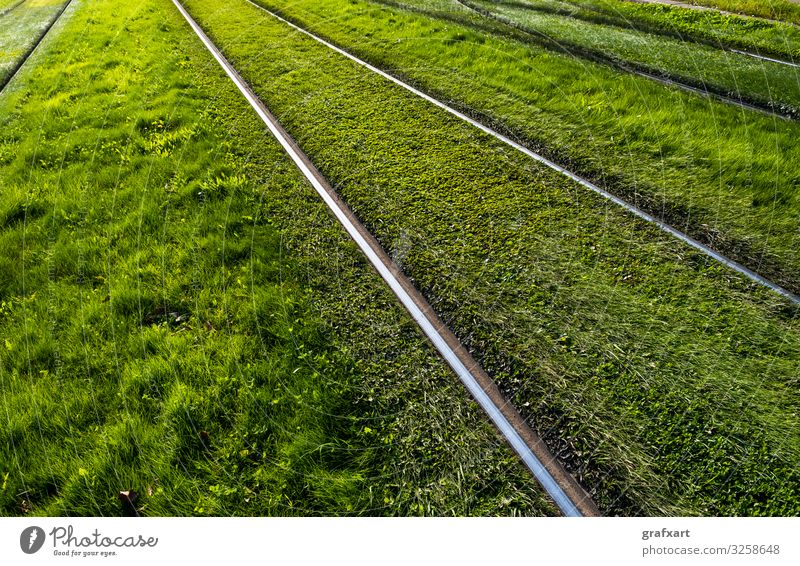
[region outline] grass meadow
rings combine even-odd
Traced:
[[[791,0],[768,0],[764,1],[750,0],[689,0],[687,3],[719,9],[737,13],[745,14],[754,16],[779,20],[800,24],[800,6]]]
[[[585,21],[617,26],[626,29],[634,29],[661,36],[672,37],[719,47],[736,48],[756,53],[770,55],[790,61],[795,60],[800,56],[800,28],[791,23],[750,18],[714,10],[698,10],[669,4],[631,2],[627,0],[521,0],[515,4],[520,8],[551,14],[558,14]]]
[[[127,515],[557,515],[558,511],[488,421],[168,0],[75,0],[13,80],[0,89],[0,516]],[[498,141],[295,31],[243,0],[184,0],[185,6],[533,427],[607,515],[785,515],[800,514],[800,309]],[[257,0],[647,209],[793,291],[800,292],[798,123],[737,108],[530,42],[530,34],[472,12],[452,0]],[[610,39],[602,48],[628,61],[691,35],[662,65],[727,59],[715,48],[747,44],[760,50],[785,28],[729,15],[724,33],[715,18],[608,0],[516,2],[508,16],[586,45],[594,33]],[[0,65],[15,66],[62,3],[30,0],[12,28],[0,24]],[[755,72],[738,64],[701,75],[685,67],[695,80],[741,80],[756,89]],[[793,56],[793,34],[772,50]],[[471,1],[495,10],[510,10],[512,4]],[[130,506],[119,492],[137,493]]]
[[[483,14],[529,34],[531,42],[542,44],[552,49],[625,69],[630,69],[669,79],[690,86],[774,110],[800,119],[800,68],[757,59],[745,55],[721,50],[718,45],[704,45],[615,25],[583,21],[566,15],[538,12],[516,2],[494,2],[483,0],[466,0],[465,4],[474,8]]]

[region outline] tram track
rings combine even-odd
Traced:
[[[599,511],[589,495],[556,459],[544,442],[526,423],[522,416],[503,395],[495,383],[435,312],[425,298],[341,199],[335,190],[291,137],[178,0],[172,0],[191,28],[244,96],[285,151],[392,291],[439,353],[458,376],[473,397],[488,415],[503,437],[515,451],[565,516],[598,516]]]
[[[800,296],[770,280],[751,269],[694,238],[686,233],[659,219],[645,210],[617,196],[578,174],[560,165],[480,121],[411,85],[391,74],[365,61],[267,8],[251,0],[244,1],[255,7],[300,33],[316,41],[365,68],[373,72],[467,123],[540,163],[559,173],[641,219],[655,226],[710,258],[758,284],[772,290],[794,304],[800,304]]]
[[[766,56],[745,51],[731,48],[726,48],[726,51],[755,58],[761,60],[792,67],[796,68],[800,68],[800,64]]]
[[[684,77],[673,76],[666,73],[659,73],[645,66],[611,57],[601,51],[590,49],[578,44],[561,39],[555,40],[544,34],[512,21],[465,0],[455,0],[456,3],[478,15],[525,34],[535,43],[545,48],[577,57],[650,80],[666,86],[672,87],[713,99],[726,104],[785,120],[798,120],[797,109],[790,107],[775,107],[769,104],[732,96],[724,90],[700,81],[694,83],[690,82]],[[795,66],[794,64],[734,49],[723,49],[726,51],[767,61]]]
[[[522,2],[515,2],[508,4],[515,7],[536,12],[563,17],[592,24],[606,25],[626,30],[633,30],[679,40],[683,42],[712,47],[725,51],[791,67],[800,68],[800,64],[796,62],[760,54],[726,45],[724,41],[707,39],[685,34],[675,30],[671,31],[654,25],[627,19],[623,22],[610,18],[602,11],[591,6],[581,6],[597,15],[597,18],[588,18],[567,10],[547,9]],[[751,17],[722,11],[719,13],[748,18]],[[763,20],[778,24],[795,25],[775,20]],[[649,3],[645,0],[629,0],[633,2]],[[679,5],[684,8],[692,5]]]

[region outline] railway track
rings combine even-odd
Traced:
[[[730,11],[716,7],[692,4],[688,2],[683,2],[676,0],[628,0],[634,3],[649,4],[658,4],[670,6],[675,6],[687,9],[702,11],[709,11],[732,16],[777,24],[785,24],[795,26],[798,24],[788,21],[753,15],[749,14]]]
[[[545,35],[463,0],[455,0],[456,3],[482,17],[487,18],[527,35],[538,44],[546,48],[608,66],[618,70],[645,78],[661,84],[717,100],[721,102],[785,120],[795,120],[799,118],[795,112],[776,109],[766,104],[761,104],[733,97],[723,91],[702,83],[692,84],[677,77],[662,75],[637,64],[620,61],[601,52],[564,40],[554,40]],[[723,50],[763,60],[790,65],[797,67],[799,65],[733,49]]]
[[[11,82],[42,42],[56,23],[58,22],[67,9],[71,4],[73,0],[67,0],[64,4],[41,32],[39,36],[34,43],[23,56],[14,66],[8,75],[5,80],[0,80],[0,94],[4,91],[5,87]],[[25,2],[24,0],[8,10],[12,9]]]
[[[544,442],[525,422],[519,413],[503,396],[498,387],[439,317],[427,301],[341,199],[333,188],[230,63],[178,0],[172,0],[189,25],[257,113],[269,130],[390,288],[443,358],[456,373],[473,397],[484,410],[505,439],[509,443],[565,516],[598,516],[599,511],[587,493],[561,465],[548,449]]]
[[[647,33],[651,33],[695,44],[710,46],[725,51],[742,55],[791,67],[800,68],[800,64],[796,62],[770,57],[744,50],[723,46],[718,42],[684,35],[679,32],[672,32],[650,25],[641,26],[641,22],[633,22],[626,20],[626,26],[617,21],[604,19],[598,21],[579,16],[567,11],[553,10],[546,10],[530,5],[518,3],[518,7],[579,20],[590,23],[600,23],[624,29],[631,29]],[[717,10],[721,13],[747,18],[762,19],[750,16]],[[605,15],[599,10],[595,9],[590,6],[585,7],[601,16]],[[657,1],[649,2],[645,0],[629,0],[640,3],[661,3]],[[788,22],[783,22],[775,20],[763,20],[775,23],[793,25]],[[687,7],[701,8],[693,5],[676,3],[682,7]]]
[[[248,3],[288,26],[401,87],[477,128],[531,158],[558,172],[643,220],[655,226],[714,260],[722,264],[758,284],[770,289],[795,304],[800,304],[800,296],[771,281],[738,262],[720,253],[678,229],[664,222],[642,209],[609,192],[595,184],[479,121],[414,87],[385,71],[378,68],[292,22],[278,14],[250,0],[244,0]]]

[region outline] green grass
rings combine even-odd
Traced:
[[[616,26],[626,29],[635,29],[659,35],[704,43],[709,45],[731,47],[791,60],[800,58],[800,28],[791,24],[761,20],[710,10],[698,10],[671,5],[639,3],[621,0],[522,0],[516,5],[545,13],[558,14],[585,21]]]
[[[561,15],[541,13],[522,7],[516,2],[488,2],[484,0],[467,0],[466,4],[475,8],[484,14],[530,34],[532,42],[568,52],[576,56],[642,71],[706,90],[800,117],[800,73],[798,69],[777,63],[760,61],[748,56],[722,51],[711,46],[691,44],[675,39],[598,23],[585,22]]]
[[[4,85],[17,67],[20,60],[26,55],[39,39],[44,31],[63,6],[67,0],[29,0],[0,20],[0,89]],[[0,6],[0,11],[4,7]]]
[[[686,3],[709,7],[718,8],[722,10],[778,20],[783,20],[797,24],[800,24],[800,5],[790,0],[687,0]]]
[[[503,145],[241,2],[189,1],[185,4],[352,207],[427,296],[440,313],[579,478],[592,491],[603,512],[614,514],[689,514],[796,515],[800,508],[800,450],[797,377],[800,366],[800,316],[777,296],[748,282],[546,169],[508,150]],[[428,39],[434,32],[419,19],[400,12],[327,2],[283,5],[295,17],[302,8],[328,13],[324,29],[356,30],[369,20],[375,49],[390,49],[381,39],[389,28],[404,37],[427,38],[397,45],[435,48],[449,63],[434,68],[439,73],[475,55],[472,45],[482,45],[474,35],[448,43]],[[462,30],[449,24],[431,23],[451,37]]]
[[[555,514],[555,510],[405,314],[168,0],[121,1],[77,0],[0,99],[0,515],[120,515],[119,490],[135,489],[141,496],[137,504],[145,515],[351,515]]]
[[[0,0],[0,13],[1,13],[6,10],[17,4],[20,0]]]
[[[532,147],[790,289],[800,293],[800,233],[797,228],[800,157],[796,142],[800,125],[765,116],[653,83],[646,79],[548,51],[510,39],[495,38],[452,20],[366,2],[331,0],[286,2],[272,0],[264,2],[383,68],[389,69],[424,89],[525,142]]]

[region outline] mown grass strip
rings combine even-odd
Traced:
[[[588,179],[797,294],[800,287],[796,274],[800,273],[800,236],[796,229],[797,194],[794,165],[800,161],[793,142],[799,127],[655,85],[642,78],[630,77],[594,65],[481,34],[452,19],[441,19],[439,12],[423,14],[364,2],[348,3],[337,0],[285,3],[271,0],[262,4],[377,65],[521,141],[527,146]],[[346,28],[334,23],[347,20]]]
[[[122,1],[79,0],[58,34],[37,51],[11,88],[0,94],[0,471],[0,515],[120,515],[119,491],[134,489],[139,512],[148,515],[372,515],[552,514],[556,511],[380,281],[224,76],[168,0]]]
[[[530,34],[531,41],[581,57],[622,68],[646,73],[656,79],[663,77],[671,81],[720,96],[732,103],[744,101],[789,117],[800,118],[800,73],[792,67],[735,53],[722,51],[711,46],[697,45],[638,31],[597,23],[582,22],[562,15],[542,13],[530,10],[516,2],[488,2],[484,0],[458,0],[483,15]]]
[[[709,45],[720,48],[737,48],[751,53],[772,55],[790,63],[800,56],[800,28],[790,24],[752,19],[710,10],[698,10],[672,5],[632,2],[625,0],[518,0],[517,6],[546,13],[563,15],[584,21],[616,26]]]
[[[505,150],[498,142],[248,6],[244,1],[221,6],[204,0],[190,0],[184,4],[381,243],[403,267],[450,326],[592,493],[605,514],[793,514],[798,508],[797,376],[800,365],[800,336],[797,312],[767,291],[754,288],[637,220],[631,219],[546,168]],[[335,25],[348,27],[351,20],[338,20]]]

